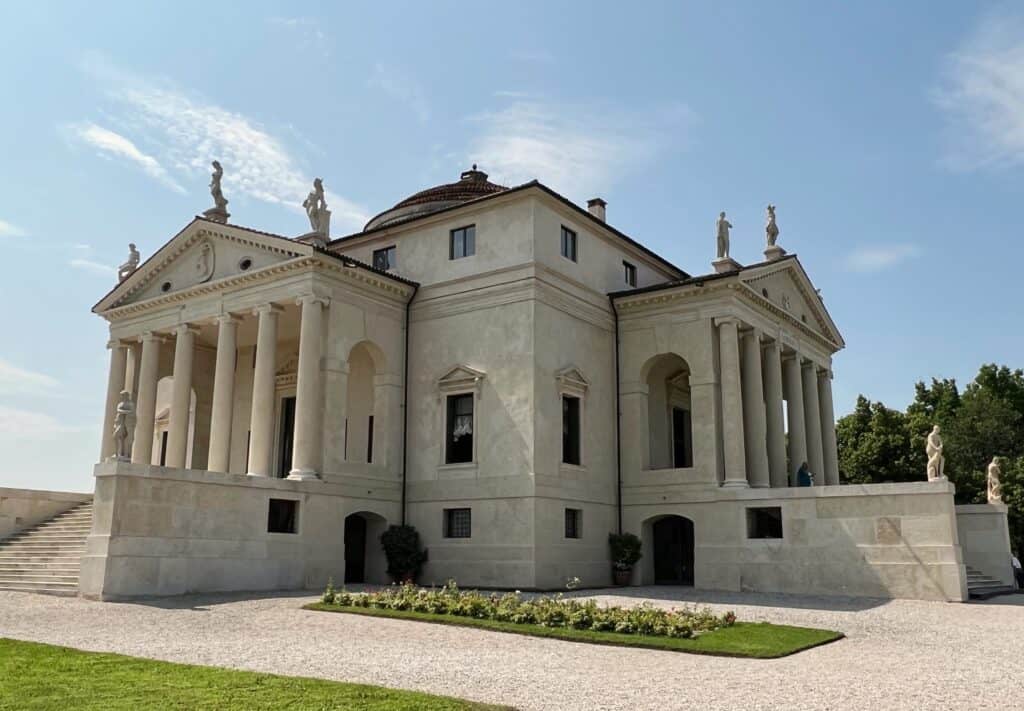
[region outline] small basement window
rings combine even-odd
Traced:
[[[294,500],[276,499],[269,499],[267,531],[271,533],[282,533],[293,534],[297,533],[298,502]]]
[[[783,539],[783,533],[781,507],[759,507],[757,508],[747,508],[747,539]]]
[[[445,538],[471,538],[471,509],[467,508],[457,508],[455,509],[444,509],[443,534]]]

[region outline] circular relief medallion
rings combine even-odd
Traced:
[[[200,245],[194,269],[196,278],[199,283],[208,281],[212,276],[214,272],[214,250],[212,242],[207,240]]]

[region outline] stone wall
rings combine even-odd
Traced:
[[[345,576],[344,522],[347,514],[365,513],[370,522],[367,539],[367,581],[387,583],[378,537],[385,524],[398,522],[397,490],[390,486],[362,487],[357,497],[352,486],[317,481],[303,482],[109,462],[97,465],[93,526],[82,561],[79,592],[86,597],[106,600],[196,592],[322,589],[330,577],[340,584]],[[268,533],[268,508],[271,497],[299,501],[297,533]]]
[[[0,540],[43,522],[92,498],[91,494],[7,488],[0,488]]]
[[[1003,504],[956,505],[956,521],[965,565],[1000,581],[1005,585],[1013,586],[1015,582],[1011,562],[1011,555],[1007,516],[1007,506]]]
[[[668,514],[686,517],[694,523],[695,587],[707,589],[961,601],[967,598],[966,578],[958,535],[951,483],[916,483],[838,486],[782,489],[710,489],[688,491],[686,502],[664,497],[656,490],[625,489],[624,527],[644,538],[644,556],[634,583],[654,582],[653,523]],[[782,517],[782,538],[748,539],[747,508],[779,507]]]

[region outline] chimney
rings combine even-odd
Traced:
[[[587,201],[588,211],[602,222],[606,222],[606,201],[600,198],[594,198]]]

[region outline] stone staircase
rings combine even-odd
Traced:
[[[92,518],[92,502],[85,502],[32,528],[20,532],[0,542],[0,591],[16,591],[68,596],[78,595],[80,561],[91,526]]]
[[[969,566],[966,566],[969,598],[974,599],[987,599],[998,595],[1011,594],[1016,592],[1015,587],[1005,585],[998,580],[990,577],[979,571]]]

